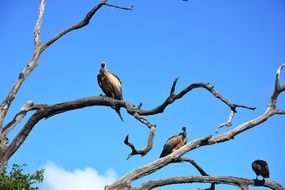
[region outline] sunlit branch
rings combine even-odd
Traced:
[[[261,181],[250,179],[242,178],[227,176],[182,176],[178,177],[174,177],[165,179],[155,180],[151,180],[143,184],[139,187],[138,188],[134,188],[134,190],[142,190],[149,189],[147,190],[153,189],[157,187],[165,186],[174,184],[195,183],[209,183],[222,184],[226,184],[236,186],[242,189],[243,190],[247,190],[249,186],[261,186],[276,190],[284,190],[284,187],[277,183],[269,180]]]

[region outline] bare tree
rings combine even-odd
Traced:
[[[129,136],[126,137],[124,143],[131,148],[131,152],[127,158],[137,155],[145,156],[151,150],[153,145],[155,134],[156,125],[148,121],[144,116],[154,115],[162,113],[165,109],[177,100],[182,98],[193,90],[199,88],[203,88],[227,106],[230,110],[230,114],[227,121],[219,126],[216,130],[217,133],[221,127],[231,127],[234,116],[238,109],[244,109],[255,110],[254,107],[233,103],[217,91],[209,83],[194,83],[177,93],[176,86],[179,78],[175,79],[171,87],[169,95],[161,104],[151,109],[146,110],[142,109],[142,102],[137,106],[127,101],[121,100],[117,100],[103,96],[97,96],[87,97],[71,101],[54,104],[38,104],[28,100],[15,115],[11,121],[4,125],[4,119],[6,118],[8,111],[25,79],[32,73],[38,64],[38,61],[41,55],[49,46],[69,32],[82,28],[87,25],[97,11],[103,7],[108,7],[125,10],[132,10],[132,6],[126,7],[110,4],[106,0],[102,0],[88,12],[83,20],[71,26],[60,32],[46,42],[41,42],[41,29],[45,6],[45,0],[40,0],[40,4],[37,21],[34,30],[34,52],[28,64],[19,75],[7,96],[2,102],[0,106],[0,169],[2,170],[9,159],[19,148],[39,121],[43,119],[49,118],[61,113],[90,106],[104,106],[112,108],[121,108],[126,109],[127,113],[146,126],[149,130],[149,136],[145,148],[141,149],[137,149],[133,143],[129,142]],[[261,181],[229,176],[209,176],[194,160],[181,157],[186,153],[204,146],[208,146],[229,141],[239,134],[259,125],[275,115],[281,115],[285,114],[285,110],[277,109],[277,101],[279,96],[285,89],[285,85],[280,84],[280,77],[285,64],[283,64],[277,69],[274,90],[264,113],[254,119],[243,123],[222,134],[214,136],[209,135],[193,140],[174,152],[166,156],[144,166],[134,169],[113,183],[105,188],[106,190],[125,189],[135,189],[139,190],[146,189],[152,189],[156,187],[182,183],[211,183],[210,189],[215,189],[215,184],[227,184],[239,187],[241,189],[247,189],[251,186],[262,186],[274,189],[285,189],[282,186],[275,182],[269,180]],[[170,164],[179,162],[187,162],[193,165],[199,172],[202,176],[178,176],[170,178],[151,181],[142,184],[138,187],[132,187],[132,182],[143,177],[151,174]],[[8,142],[7,136],[30,111],[35,111],[27,120],[18,134]]]

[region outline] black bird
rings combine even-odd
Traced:
[[[175,150],[176,150],[183,146],[187,143],[187,129],[186,127],[182,127],[182,132],[176,135],[169,138],[166,142],[160,155],[160,159],[161,158],[170,154]]]
[[[263,160],[256,160],[252,162],[252,168],[256,175],[256,180],[258,180],[258,176],[261,175],[263,178],[264,181],[264,178],[269,178],[270,174],[269,172],[269,168],[267,162]]]
[[[123,100],[122,93],[122,85],[120,80],[118,76],[108,71],[106,67],[106,62],[102,62],[101,67],[101,68],[98,75],[97,76],[97,80],[100,87],[107,97],[113,98],[119,100]],[[115,107],[114,109],[118,114],[121,120],[123,121],[123,119],[120,112],[120,108]]]

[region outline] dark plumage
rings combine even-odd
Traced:
[[[122,93],[122,85],[120,80],[118,76],[108,71],[106,67],[106,62],[102,62],[101,67],[101,68],[98,75],[97,76],[97,80],[100,87],[105,94],[106,96],[119,100],[123,100]],[[120,113],[119,108],[115,108],[116,111],[119,115],[121,120],[123,121],[122,117]]]
[[[256,175],[256,179],[258,179],[259,174],[260,175],[264,178],[269,178],[270,174],[269,172],[269,168],[267,162],[263,160],[256,160],[252,162],[252,168]]]
[[[176,150],[183,146],[187,143],[187,129],[186,127],[182,127],[182,132],[176,135],[169,138],[166,142],[160,155],[160,159],[161,158],[170,154],[175,150]]]

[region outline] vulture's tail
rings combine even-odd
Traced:
[[[115,108],[116,113],[118,114],[122,122],[124,122],[124,121],[121,114],[120,109],[121,108]]]

